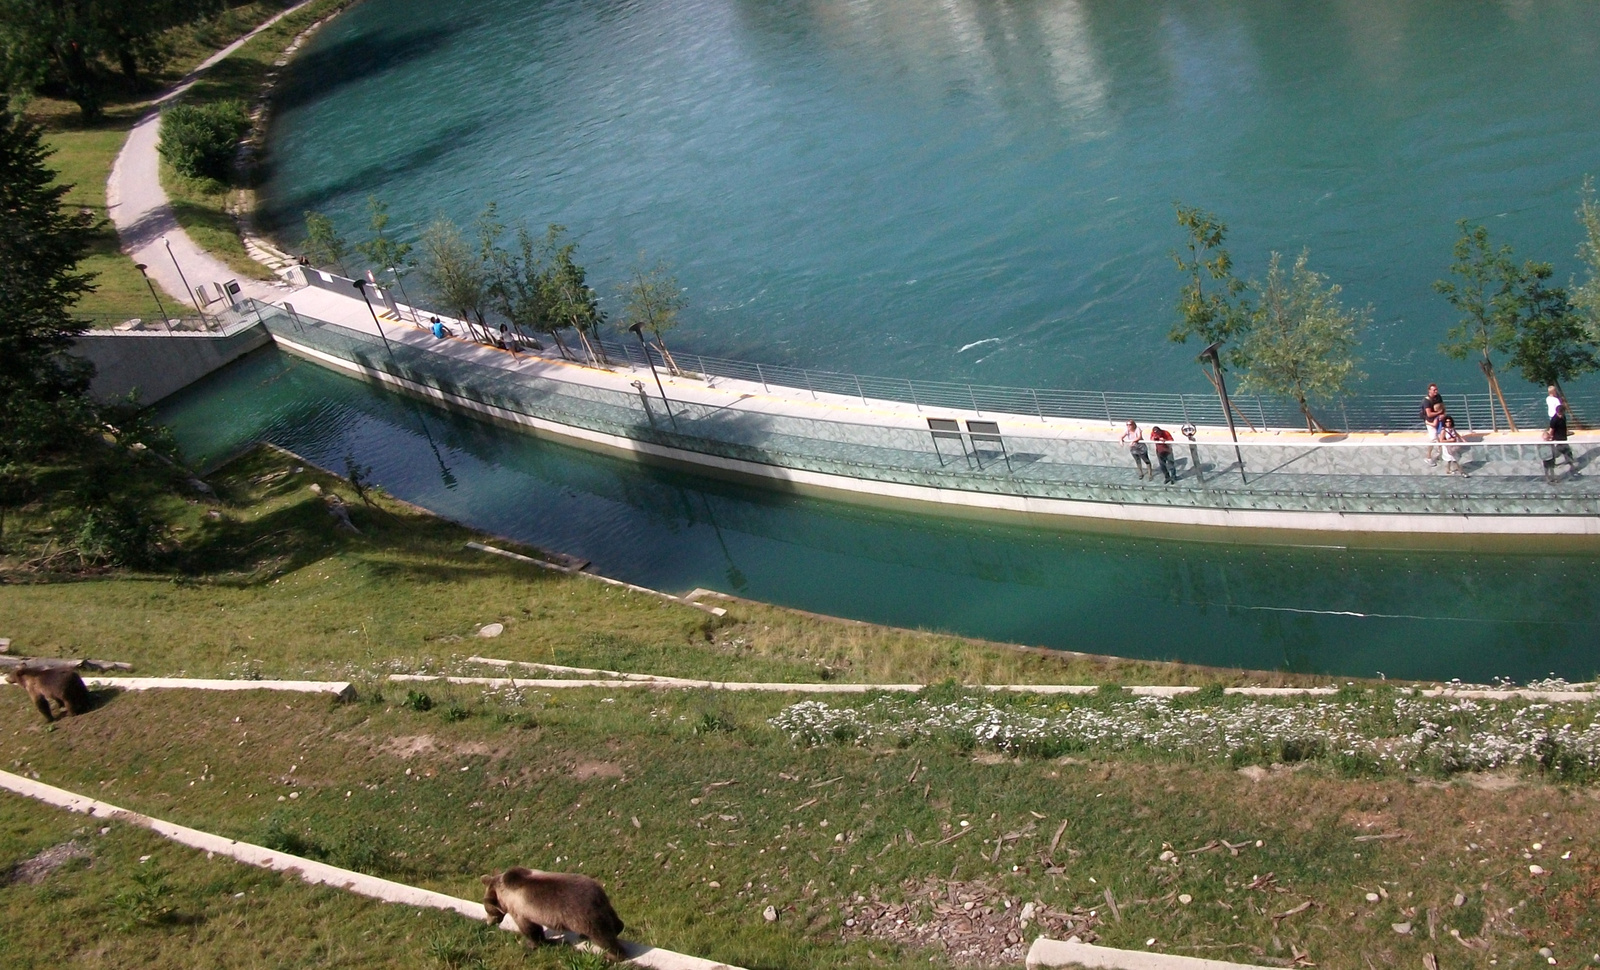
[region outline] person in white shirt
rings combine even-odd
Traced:
[[[1552,384],[1547,387],[1547,397],[1545,402],[1547,406],[1547,417],[1554,418],[1564,402],[1556,385]]]
[[[1148,454],[1148,449],[1137,423],[1130,419],[1126,424],[1126,429],[1120,440],[1127,446],[1134,461],[1138,478],[1142,481],[1148,478],[1153,481],[1154,472]]]

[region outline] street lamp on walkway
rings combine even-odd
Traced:
[[[151,294],[162,315],[163,323],[168,333],[172,333],[169,317],[151,281],[146,272],[148,264],[136,263],[136,268],[144,279]]]
[[[209,322],[199,302],[197,294],[189,285],[180,265],[176,259],[169,241],[163,236],[163,243],[185,288],[189,293],[202,322],[202,326],[209,328]]]
[[[674,416],[657,371],[649,354],[648,348],[642,336],[643,322],[638,322],[628,328],[639,340],[643,354],[655,380],[662,397],[664,406],[675,431],[679,430]]]
[[[367,295],[366,288],[368,281],[364,279],[356,279],[351,281],[354,287],[361,295],[363,300],[367,307],[392,363],[398,367],[393,354],[392,349],[383,328]]]

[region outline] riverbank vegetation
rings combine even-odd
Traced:
[[[157,565],[73,577],[10,573],[0,603],[13,652],[125,660],[141,674],[353,679],[357,700],[166,691],[105,695],[98,710],[48,729],[18,691],[0,697],[0,728],[15,738],[9,769],[181,823],[474,899],[478,875],[511,864],[585,872],[604,880],[633,938],[750,967],[1015,965],[1034,934],[1077,935],[1111,945],[1276,964],[1358,968],[1438,962],[1461,967],[1526,960],[1541,946],[1581,964],[1600,918],[1600,858],[1583,835],[1600,822],[1600,804],[1578,775],[1538,763],[1459,775],[1440,765],[1378,767],[1319,756],[1310,741],[1216,754],[1151,743],[996,744],[1045,707],[1080,710],[1085,724],[1131,719],[1177,737],[1208,719],[1261,719],[1247,700],[1219,695],[1222,683],[1312,681],[1041,652],[830,620],[729,600],[727,616],[465,548],[471,532],[317,470],[282,452],[261,447],[217,469],[178,514]],[[525,955],[513,937],[439,913],[419,916],[171,846],[113,822],[108,828],[0,795],[0,867],[26,863],[55,848],[68,865],[0,892],[8,953],[26,952],[44,913],[83,913],[61,944],[91,967],[111,931],[152,967],[225,962],[229,946],[320,961],[567,967],[562,950]],[[1167,728],[1114,686],[1070,704],[938,688],[921,698],[885,694],[826,706],[856,713],[848,732],[812,715],[825,707],[797,696],[627,689],[563,690],[387,682],[388,672],[496,672],[466,660],[469,655],[706,678],[796,681],[1186,683],[1214,685],[1166,708]],[[1332,700],[1362,712],[1362,734],[1408,744],[1401,693],[1359,684]],[[1325,700],[1274,702],[1280,719],[1311,716]]]

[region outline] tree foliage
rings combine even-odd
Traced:
[[[1516,289],[1516,336],[1509,361],[1527,380],[1541,387],[1554,384],[1559,389],[1563,384],[1600,368],[1600,359],[1594,339],[1562,287],[1551,287],[1548,282],[1554,273],[1550,264],[1529,261],[1519,270]]]
[[[1600,340],[1600,202],[1597,202],[1593,178],[1589,177],[1584,180],[1577,214],[1584,233],[1576,253],[1586,272],[1586,279],[1580,283],[1574,280],[1571,296],[1571,303],[1576,314],[1587,329],[1591,339]]]
[[[163,112],[158,150],[173,168],[186,177],[211,179],[221,182],[228,181],[240,140],[250,129],[251,121],[243,103],[235,99],[205,104],[177,104]]]
[[[561,325],[576,330],[592,360],[608,363],[598,340],[598,331],[605,318],[599,307],[598,293],[586,283],[586,270],[574,260],[577,243],[561,241],[566,227],[552,225],[547,245],[548,266],[544,276],[544,293],[551,317]]]
[[[83,399],[92,371],[86,363],[65,353],[84,328],[69,312],[78,298],[92,288],[90,275],[76,269],[91,242],[95,222],[87,213],[63,211],[62,201],[70,186],[55,185],[38,127],[0,107],[0,402],[0,463],[30,459],[43,448],[82,429],[89,420]]]
[[[307,211],[305,215],[306,235],[304,243],[304,255],[311,263],[324,266],[331,265],[337,266],[342,275],[349,276],[344,260],[352,253],[348,239],[340,233],[330,218],[319,212]]]
[[[1180,292],[1178,307],[1179,321],[1169,333],[1169,340],[1184,344],[1192,336],[1208,344],[1232,340],[1249,326],[1251,311],[1245,297],[1249,286],[1234,275],[1231,256],[1223,246],[1228,228],[1213,213],[1180,204],[1175,205],[1178,223],[1188,234],[1184,252],[1174,251],[1171,255],[1180,272],[1188,276]],[[1237,354],[1237,348],[1231,348],[1230,356]]]
[[[571,355],[561,338],[560,331],[564,324],[553,316],[549,299],[547,255],[556,245],[561,227],[553,225],[549,227],[543,241],[538,239],[524,226],[517,227],[515,249],[509,250],[496,246],[493,254],[494,276],[492,291],[496,310],[506,317],[519,332],[531,331],[550,334],[564,358],[571,359]]]
[[[1370,316],[1370,310],[1347,311],[1338,299],[1341,288],[1308,268],[1309,252],[1302,252],[1288,273],[1284,272],[1279,254],[1272,253],[1265,282],[1253,285],[1258,297],[1240,342],[1238,360],[1243,372],[1242,385],[1245,389],[1294,399],[1305,418],[1308,431],[1324,428],[1311,411],[1310,399],[1326,399],[1346,394],[1364,375],[1357,370],[1355,353],[1361,333]]]
[[[397,277],[401,276],[413,265],[411,257],[413,246],[409,243],[394,239],[387,231],[391,218],[388,212],[388,204],[375,196],[368,196],[370,238],[356,245],[356,249],[376,270],[383,271],[393,270]]]
[[[453,222],[441,217],[433,222],[424,232],[420,241],[422,255],[419,270],[425,285],[436,300],[471,328],[475,319],[480,321],[493,292],[493,268],[483,247],[474,245]]]
[[[637,266],[624,291],[624,326],[631,328],[638,324],[653,335],[664,359],[674,374],[680,371],[664,343],[663,334],[678,326],[678,315],[687,303],[678,281],[665,264],[659,262],[648,270]]]
[[[85,121],[98,118],[116,81],[115,70],[131,82],[162,61],[160,34],[166,29],[223,8],[223,0],[0,0],[0,71],[8,91],[58,93],[77,104]]]

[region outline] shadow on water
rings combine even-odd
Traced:
[[[701,586],[804,609],[907,627],[939,629],[1009,642],[1233,667],[1480,681],[1558,676],[1588,680],[1600,667],[1600,576],[1594,557],[1391,552],[1197,543],[1035,529],[856,506],[778,492],[600,456],[426,406],[269,349],[251,355],[163,403],[161,410],[191,460],[202,462],[262,437],[336,470],[352,454],[392,494],[491,532],[591,560],[599,573],[675,592]]]
[[[476,26],[478,21],[468,16],[446,24],[436,24],[426,29],[393,33],[375,32],[350,36],[326,46],[314,45],[295,60],[274,92],[273,99],[275,110],[289,110],[334,97],[342,88],[408,65],[444,49],[459,34]]]
[[[350,171],[335,181],[322,184],[285,186],[258,210],[260,224],[269,231],[295,230],[306,210],[317,210],[331,200],[386,184],[392,180],[435,164],[453,152],[463,150],[485,124],[480,120],[465,120],[432,133],[426,139],[401,151]],[[271,180],[273,160],[269,155],[261,162],[262,179]]]

